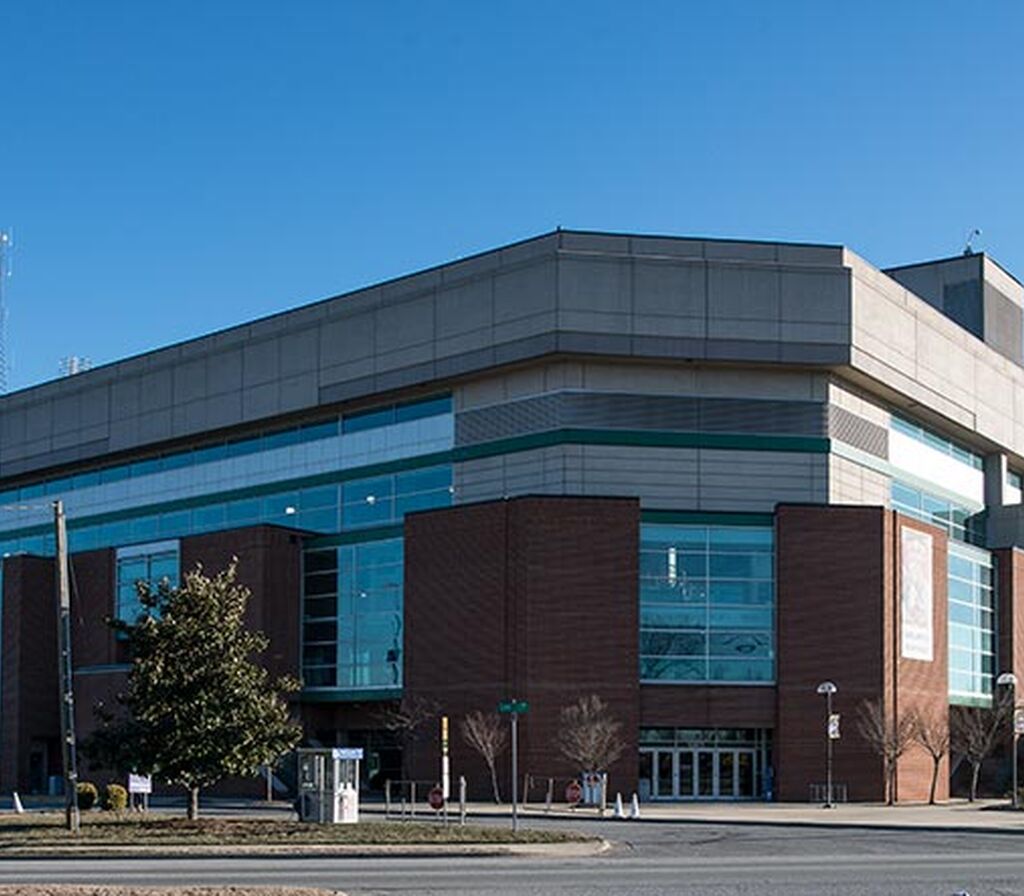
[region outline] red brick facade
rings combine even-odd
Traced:
[[[520,769],[543,776],[566,776],[578,773],[553,747],[561,709],[583,695],[600,695],[620,722],[627,749],[611,770],[612,787],[629,791],[636,782],[639,715],[638,652],[638,569],[639,507],[635,500],[536,497],[455,508],[414,515],[406,520],[405,694],[434,700],[451,719],[452,770],[468,777],[476,794],[487,794],[485,766],[459,735],[459,725],[469,711],[493,712],[502,699],[527,700],[531,708],[520,724]],[[437,776],[436,750],[418,750],[415,777],[429,779]],[[507,755],[501,764],[503,787],[508,794]]]
[[[825,782],[825,698],[816,693],[817,684],[829,679],[838,686],[832,710],[841,714],[841,739],[834,744],[834,782],[847,785],[850,800],[880,800],[884,798],[883,763],[859,730],[859,718],[865,701],[879,701],[891,719],[902,713],[926,710],[948,715],[946,536],[940,531],[881,508],[780,506],[777,513],[778,685],[778,723],[776,733],[776,760],[779,794],[782,800],[807,800],[811,783]],[[900,527],[923,531],[932,536],[933,660],[929,663],[900,656]],[[919,747],[911,747],[897,766],[896,794],[902,801],[927,799],[932,766],[930,757]],[[940,767],[938,799],[948,796],[948,764]]]
[[[638,678],[639,622],[638,574],[639,506],[633,499],[528,497],[412,514],[405,525],[404,676],[406,697],[419,698],[450,717],[451,772],[466,775],[476,796],[487,795],[487,771],[458,730],[463,717],[476,709],[491,713],[500,701],[514,697],[531,704],[520,728],[520,771],[560,777],[578,773],[553,748],[560,710],[583,695],[598,694],[621,723],[626,752],[612,768],[612,788],[630,794],[638,788],[638,737],[641,728],[734,728],[771,730],[776,794],[782,800],[807,800],[810,784],[824,782],[825,701],[814,690],[826,678],[839,685],[833,709],[842,715],[842,739],[835,744],[835,781],[847,785],[850,800],[882,800],[884,793],[882,762],[857,729],[864,700],[881,700],[886,713],[935,712],[948,720],[947,541],[943,532],[879,507],[780,506],[776,515],[777,679],[775,686],[640,685]],[[52,559],[18,556],[4,561],[0,789],[29,789],[59,771],[58,727]],[[248,621],[271,638],[265,659],[273,675],[300,671],[301,537],[291,530],[262,526],[181,539],[181,569],[201,561],[213,571],[238,555],[240,579],[253,590]],[[103,621],[114,612],[115,551],[103,550],[74,555],[73,645],[79,735],[91,731],[96,701],[111,702],[124,681],[125,648]],[[901,656],[901,529],[925,532],[932,538],[933,658],[930,663]],[[1024,550],[997,551],[1000,653],[1024,681]],[[302,704],[307,735],[323,743],[377,735],[385,704],[366,701]],[[931,757],[915,745],[899,763],[896,785],[900,800],[926,800],[932,771]],[[430,720],[408,760],[415,778],[432,781],[438,774],[437,719]],[[948,761],[944,760],[938,775],[938,799],[948,796]],[[507,753],[500,764],[504,791],[508,792]]]

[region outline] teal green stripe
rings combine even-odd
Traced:
[[[803,436],[562,428],[555,430],[514,437],[340,471],[335,471],[154,504],[68,520],[68,528],[74,529],[155,514],[191,509],[217,503],[274,494],[281,491],[331,484],[448,463],[455,463],[568,444],[643,447],[699,448],[713,449],[828,454],[831,446],[828,438]],[[0,540],[49,533],[52,528],[48,523],[32,527],[0,533]]]
[[[393,700],[400,699],[402,695],[402,688],[380,688],[376,689],[349,690],[345,689],[329,689],[303,690],[300,695],[300,703],[320,703],[353,702],[376,700]]]
[[[641,522],[655,524],[660,523],[669,524],[678,523],[741,526],[772,526],[774,522],[773,514],[717,512],[681,512],[662,510],[641,511]]]
[[[305,539],[303,543],[305,547],[312,549],[351,544],[402,537],[404,533],[404,527],[400,524],[313,537]]]

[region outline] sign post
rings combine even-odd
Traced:
[[[833,799],[832,769],[833,761],[833,741],[839,739],[839,715],[832,712],[832,695],[837,692],[837,687],[833,681],[825,681],[818,685],[816,692],[826,697],[826,797],[825,808],[829,809],[834,808]]]
[[[519,713],[526,713],[529,707],[527,702],[513,699],[501,702],[498,706],[498,712],[510,715],[511,735],[511,767],[512,827],[513,832],[518,831],[518,789],[517,785],[518,771],[518,755],[517,722]]]
[[[449,720],[447,716],[442,716],[440,726],[441,752],[441,786],[444,800],[450,799],[450,776],[449,753]]]

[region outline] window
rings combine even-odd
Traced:
[[[403,543],[401,539],[387,539],[306,551],[304,558],[302,649],[302,675],[305,688],[339,688],[350,690],[402,687],[403,612]]]
[[[770,527],[643,524],[641,531],[640,583],[640,678],[648,682],[770,682],[774,680],[774,606],[773,531]]]
[[[964,702],[991,701],[995,668],[995,594],[994,571],[990,552],[950,543],[948,555],[948,581],[949,692],[951,703]]]
[[[971,544],[980,543],[984,535],[976,528],[975,513],[972,509],[941,498],[893,479],[891,484],[890,503],[892,508],[914,518],[941,528],[954,540]]]
[[[174,540],[118,548],[116,558],[117,577],[116,586],[116,618],[128,623],[134,623],[144,611],[138,598],[137,582],[148,582],[154,589],[164,581],[171,587],[178,587],[180,575],[179,542]]]

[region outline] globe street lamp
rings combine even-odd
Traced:
[[[832,753],[832,742],[838,734],[837,724],[834,737],[833,730],[832,695],[837,692],[837,685],[830,680],[826,680],[817,686],[816,692],[826,697],[826,725],[825,729],[826,741],[826,797],[825,808],[830,809],[834,807],[833,800],[832,767],[833,760]]]
[[[1011,709],[1012,743],[1012,807],[1017,810],[1019,801],[1018,790],[1017,751],[1019,737],[1018,724],[1018,715],[1016,705],[1016,692],[1017,678],[1013,672],[1003,672],[996,680],[997,686],[1006,686],[1010,688],[1011,699],[1010,704]]]

